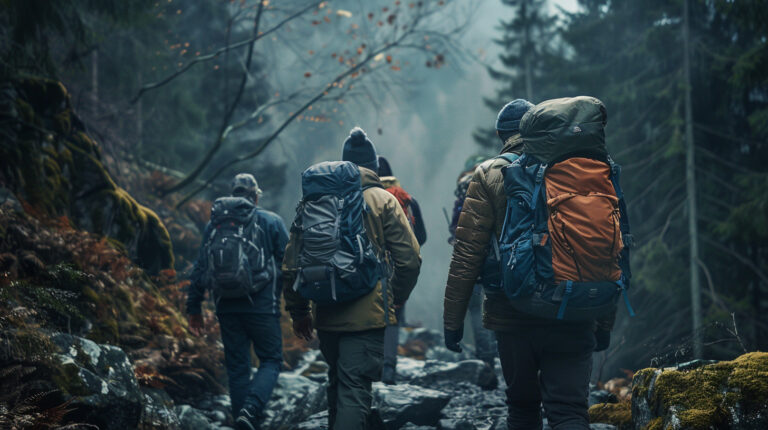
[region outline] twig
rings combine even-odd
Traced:
[[[252,62],[255,40],[249,46],[240,83],[235,98],[229,106],[222,121],[216,141],[196,167],[189,175],[176,184],[162,191],[161,194],[166,195],[182,188],[194,181],[205,168],[222,145],[230,122],[242,98],[249,75],[249,70]],[[254,25],[253,32],[254,36],[258,36],[261,18],[264,6],[264,1],[259,1],[258,11],[254,20]]]
[[[312,9],[320,5],[321,1],[315,1],[304,8],[290,15],[270,29],[261,33],[257,33],[251,38],[223,47],[208,55],[197,57],[178,70],[168,76],[157,82],[144,85],[139,91],[135,97],[131,100],[131,104],[135,104],[145,92],[158,88],[172,81],[198,63],[212,60],[224,53],[253,43],[278,30],[283,26],[294,19]],[[260,9],[264,3],[260,2]]]

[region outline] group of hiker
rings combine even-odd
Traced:
[[[623,298],[631,314],[626,292],[629,285],[629,250],[632,240],[619,178],[619,168],[608,155],[605,144],[606,109],[598,99],[583,96],[545,101],[535,106],[526,100],[515,99],[502,108],[495,123],[501,149],[493,158],[471,156],[457,182],[449,242],[454,248],[444,298],[444,340],[447,349],[461,353],[465,316],[469,309],[476,355],[494,372],[497,356],[507,386],[508,429],[541,429],[542,407],[552,429],[588,429],[587,400],[593,352],[607,349],[618,302]],[[190,332],[200,336],[204,330],[200,307],[207,291],[214,302],[220,327],[233,412],[239,429],[259,429],[282,365],[282,337],[279,323],[281,293],[296,336],[309,342],[317,335],[320,351],[328,366],[328,429],[366,429],[371,418],[372,382],[395,384],[399,327],[405,324],[405,305],[416,284],[421,266],[420,246],[427,242],[426,229],[419,204],[401,185],[366,133],[356,126],[344,141],[341,160],[314,164],[301,173],[302,196],[289,230],[279,216],[256,206],[262,193],[254,176],[242,172],[233,179],[231,196],[216,199],[190,280],[187,307]],[[251,351],[259,358],[259,369],[252,374]],[[483,389],[495,389],[496,378]]]

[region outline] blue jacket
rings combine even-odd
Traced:
[[[274,258],[274,262],[277,269],[278,280],[251,296],[251,301],[246,298],[229,299],[221,298],[216,306],[216,314],[250,313],[265,314],[280,314],[279,308],[283,282],[281,268],[286,245],[288,241],[288,232],[282,219],[277,214],[257,207],[254,219],[267,234],[268,238],[268,245],[271,249],[267,250]],[[203,235],[203,240],[190,279],[191,283],[188,288],[186,310],[189,315],[201,313],[201,304],[208,286],[206,282],[207,261],[206,244],[213,228],[209,222],[206,226]]]

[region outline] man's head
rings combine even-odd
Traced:
[[[495,126],[498,135],[504,144],[511,136],[519,133],[520,121],[524,114],[534,106],[531,102],[523,99],[517,99],[508,103],[499,111]]]
[[[379,164],[376,150],[374,145],[363,130],[358,127],[354,127],[351,131],[343,146],[342,160],[351,162],[359,166],[378,172],[379,168]]]
[[[235,176],[232,182],[231,188],[232,190],[232,196],[237,197],[243,197],[249,199],[255,203],[257,202],[258,198],[262,193],[262,191],[259,187],[257,182],[253,175],[245,173],[240,173]]]

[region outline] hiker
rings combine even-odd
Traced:
[[[495,371],[495,359],[498,354],[495,338],[493,332],[483,327],[482,318],[482,305],[484,297],[484,283],[498,283],[498,261],[491,257],[485,264],[474,287],[468,307],[469,314],[475,341],[475,356],[489,367],[494,376],[487,385],[483,386],[484,389],[495,389],[498,385],[498,380]],[[455,235],[459,217],[465,201],[467,190],[472,179],[476,168],[489,158],[481,155],[472,155],[465,162],[464,171],[459,175],[454,193],[456,198],[454,203],[453,216],[449,228],[449,244],[453,245],[455,241]],[[493,255],[489,252],[489,257]]]
[[[204,325],[201,313],[201,305],[207,288],[214,302],[220,326],[233,413],[238,429],[257,430],[263,420],[263,411],[277,382],[282,362],[282,341],[279,306],[282,287],[282,276],[279,266],[282,262],[288,235],[284,222],[278,215],[256,206],[262,192],[255,178],[251,174],[240,173],[233,179],[231,197],[221,197],[214,202],[209,223],[205,227],[202,245],[190,279],[186,307],[190,332],[197,336],[203,335]],[[251,347],[260,361],[258,370],[252,378]]]
[[[395,309],[405,303],[416,283],[421,263],[418,244],[399,202],[393,195],[384,190],[377,174],[378,162],[375,147],[362,129],[355,127],[344,142],[341,162],[323,162],[310,167],[302,175],[303,198],[298,207],[284,261],[286,310],[291,314],[295,336],[307,340],[313,339],[313,330],[317,329],[321,352],[329,366],[328,399],[329,429],[364,429],[371,413],[372,383],[381,377],[385,326],[396,324]]]
[[[382,156],[378,156],[379,165],[378,174],[383,187],[390,193],[396,197],[408,220],[417,240],[419,246],[423,246],[427,238],[425,225],[417,200],[403,189],[398,179],[393,175],[391,167],[387,159]],[[398,325],[388,325],[385,330],[383,370],[381,380],[388,385],[394,385],[396,381],[396,370],[399,339],[399,327],[406,326],[405,313],[406,304],[404,303],[395,311]]]
[[[628,250],[631,239],[622,193],[618,185],[618,169],[607,155],[604,138],[605,108],[600,101],[589,96],[543,102],[535,107],[523,100],[515,100],[504,107],[498,115],[496,129],[504,144],[501,156],[484,163],[475,171],[458,224],[455,246],[445,295],[444,314],[446,347],[460,351],[464,315],[477,277],[493,240],[497,241],[502,281],[496,291],[486,290],[484,325],[496,333],[503,374],[507,385],[508,429],[541,429],[541,404],[552,429],[588,429],[587,399],[593,351],[606,348],[610,338],[603,333],[609,327],[619,296],[625,295],[629,280]]]

